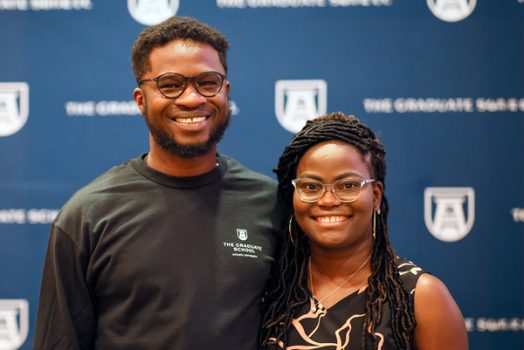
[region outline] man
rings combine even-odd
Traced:
[[[279,237],[282,216],[276,198],[276,185],[267,177],[248,170],[232,159],[217,153],[217,145],[228,125],[230,84],[227,78],[226,55],[229,44],[224,36],[207,25],[187,17],[174,17],[162,23],[144,30],[135,43],[132,52],[132,65],[139,86],[134,90],[134,98],[149,128],[150,148],[148,153],[111,169],[75,194],[66,204],[52,225],[42,284],[34,349],[162,349],[256,349],[260,322],[260,298],[268,278]]]

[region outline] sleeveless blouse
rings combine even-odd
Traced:
[[[365,314],[365,287],[345,297],[327,310],[310,292],[309,302],[304,304],[293,321],[289,331],[286,349],[290,350],[309,349],[336,350],[361,350],[362,327]],[[397,350],[393,337],[391,323],[391,313],[388,302],[384,302],[382,310],[383,314],[381,322],[376,325],[375,334],[377,350]],[[413,298],[417,281],[421,274],[426,272],[412,262],[399,257],[396,262],[403,286]],[[278,345],[275,349],[282,349],[282,344]]]

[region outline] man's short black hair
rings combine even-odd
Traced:
[[[214,48],[217,52],[221,63],[227,74],[227,52],[229,45],[227,38],[221,33],[208,25],[190,17],[178,16],[174,16],[156,25],[147,28],[142,31],[136,40],[132,48],[132,68],[136,78],[137,82],[151,69],[149,58],[151,52],[154,48],[161,47],[175,40],[180,40],[207,44]]]

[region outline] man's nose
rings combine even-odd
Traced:
[[[207,101],[206,97],[202,96],[197,90],[193,82],[188,82],[187,86],[181,95],[175,99],[175,103],[178,104],[183,105],[187,107],[194,107],[202,104]]]

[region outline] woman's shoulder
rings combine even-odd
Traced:
[[[465,326],[464,319],[459,308],[444,282],[432,275],[424,273],[418,281],[414,300],[415,316],[417,323],[415,330],[415,340],[419,348],[432,349],[468,349],[467,332]],[[446,337],[442,337],[441,334],[446,334]]]
[[[399,272],[400,278],[406,289],[409,293],[413,293],[419,279],[422,275],[427,273],[427,271],[413,262],[405,258],[401,257],[397,257],[395,263]]]

